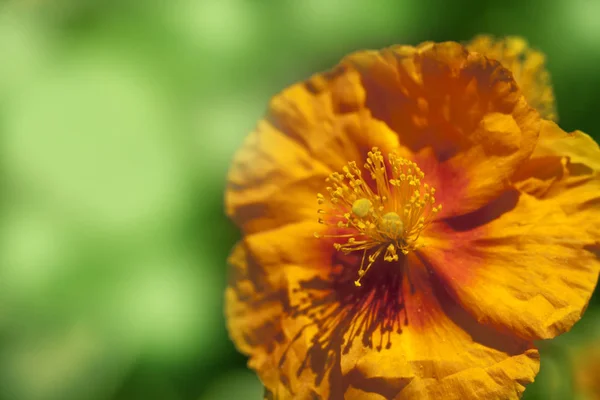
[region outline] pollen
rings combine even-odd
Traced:
[[[397,213],[392,211],[387,213],[381,218],[380,225],[381,230],[388,238],[393,239],[401,236],[403,232],[403,228],[404,224],[401,218]]]
[[[418,248],[418,240],[422,232],[442,208],[441,204],[436,204],[435,189],[422,181],[426,177],[416,163],[391,153],[386,160],[378,148],[374,148],[368,152],[363,170],[359,168],[356,162],[352,161],[342,168],[342,172],[333,172],[327,179],[326,195],[317,193],[317,203],[323,207],[318,209],[320,223],[329,227],[326,234],[315,233],[316,238],[335,238],[334,249],[345,254],[356,252],[362,253],[362,260],[355,282],[355,286],[361,286],[361,280],[379,258],[392,263],[399,261],[399,254],[405,255]]]
[[[352,207],[352,213],[356,216],[360,218],[363,218],[367,216],[372,207],[372,205],[371,201],[365,198],[361,198],[353,202]]]

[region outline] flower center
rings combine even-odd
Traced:
[[[334,228],[337,233],[323,235],[315,233],[316,238],[326,237],[343,239],[346,241],[334,243],[335,249],[346,254],[357,251],[363,251],[362,260],[355,286],[361,286],[361,279],[382,254],[385,261],[392,262],[399,261],[398,253],[407,254],[418,247],[417,242],[421,232],[431,221],[434,215],[440,211],[441,205],[435,206],[435,189],[422,181],[424,174],[416,163],[400,157],[391,152],[388,157],[389,170],[383,156],[377,148],[373,148],[368,154],[364,168],[370,175],[374,188],[364,180],[361,169],[352,161],[342,168],[343,173],[334,172],[325,180],[331,185],[326,188],[328,196],[317,194],[317,203],[326,207],[318,209],[320,223]]]

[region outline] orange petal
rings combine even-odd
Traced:
[[[594,171],[600,172],[600,147],[590,136],[580,131],[576,131],[571,133],[567,133],[560,128],[556,123],[549,121],[543,121],[539,139],[531,158],[538,158],[550,156],[556,157],[567,158],[571,164],[586,165]]]
[[[297,385],[301,377],[293,379],[293,373],[282,373],[281,360],[284,355],[289,359],[294,355],[286,351],[292,341],[283,329],[281,321],[289,311],[288,279],[307,279],[327,273],[333,248],[330,244],[323,248],[325,240],[314,238],[313,231],[322,227],[314,221],[305,221],[246,236],[234,249],[229,259],[230,269],[230,278],[226,293],[225,311],[229,334],[239,351],[249,356],[248,366],[255,370],[273,398],[294,398],[292,393],[298,394],[303,389]]]
[[[402,278],[402,270],[396,266],[394,273],[382,279],[373,278],[378,286],[369,288],[367,282],[360,288],[356,288],[351,280],[318,277],[311,279],[300,279],[291,272],[290,305],[292,312],[287,314],[282,323],[286,338],[290,338],[289,347],[281,361],[280,370],[296,398],[366,399],[518,399],[526,384],[532,382],[539,369],[539,355],[529,342],[503,335],[492,329],[484,327],[457,306],[433,280],[419,260],[413,257],[409,261],[407,276]],[[338,277],[345,277],[345,269],[337,268]],[[386,268],[385,263],[377,267]]]
[[[323,188],[323,178],[332,170],[338,170],[349,161],[356,161],[360,166],[371,147],[379,147],[384,154],[394,151],[405,157],[412,151],[429,179],[436,186],[445,216],[466,213],[481,206],[501,193],[516,168],[532,151],[539,129],[539,116],[528,107],[507,70],[477,54],[470,54],[457,42],[385,49],[379,52],[361,52],[350,55],[331,71],[313,76],[308,81],[291,86],[273,98],[266,118],[248,138],[235,157],[229,174],[226,198],[227,212],[246,233],[273,228],[309,217],[313,210],[313,196]]]
[[[261,266],[250,256],[246,245],[242,242],[235,246],[229,258],[230,270],[229,283],[225,293],[225,314],[229,334],[239,351],[250,356],[248,364],[251,368],[260,371],[259,375],[264,384],[270,386],[276,385],[278,381],[277,365],[281,350],[281,345],[277,342],[283,340],[281,324],[285,300],[287,294],[280,283],[281,275],[273,274],[269,276]]]
[[[543,121],[539,142],[530,160],[524,163],[515,174],[512,179],[516,187],[520,190],[537,197],[552,197],[578,185],[583,185],[590,180],[594,180],[596,175],[600,174],[600,149],[593,139],[584,133],[579,131],[567,134],[554,123],[550,121]]]
[[[481,53],[490,58],[498,61],[512,72],[516,81],[529,104],[539,111],[543,118],[553,120],[557,119],[554,96],[549,73],[546,69],[544,54],[528,47],[528,43],[522,38],[513,36],[497,39],[487,35],[482,35],[474,38],[467,46],[469,50]]]
[[[227,213],[245,233],[249,233],[276,228],[283,225],[303,220],[316,218],[316,192],[321,191],[325,179],[331,171],[314,158],[300,145],[265,122],[261,122],[256,131],[247,137],[242,147],[235,156],[228,175],[228,185],[225,197]]]
[[[491,325],[504,332],[516,334],[525,339],[551,338],[570,329],[580,318],[587,305],[596,284],[600,267],[599,253],[600,247],[600,181],[597,176],[592,180],[551,197],[539,199],[525,193],[509,192],[489,206],[473,214],[430,226],[422,253],[435,272],[464,307],[482,323]]]
[[[502,193],[509,186],[509,179],[521,163],[529,157],[534,148],[540,128],[539,114],[527,105],[509,71],[478,53],[470,53],[460,44],[449,42],[440,44],[424,43],[418,47],[400,46],[379,51],[361,52],[349,56],[343,62],[351,65],[359,70],[366,93],[365,103],[373,116],[389,125],[399,136],[401,144],[416,153],[415,159],[426,175],[428,181],[438,189],[438,196],[444,207],[443,212],[446,216],[463,214],[477,209]]]
[[[357,161],[361,166],[369,150],[374,146],[391,151],[398,150],[398,138],[385,124],[371,119],[365,110],[337,115],[335,109],[327,109],[337,92],[349,89],[335,80],[344,80],[345,75],[335,78],[322,93],[316,93],[310,82],[320,80],[326,83],[328,75],[313,77],[311,81],[290,87],[272,100],[271,113],[267,120],[261,121],[256,130],[247,137],[241,149],[236,153],[229,172],[225,200],[227,213],[246,234],[280,227],[286,224],[308,219],[316,219],[316,194],[325,190],[325,180],[334,165],[338,170],[349,161]]]
[[[365,106],[365,89],[358,73],[343,61],[330,71],[313,76],[305,82],[295,84],[273,97],[270,103],[266,119],[275,127],[308,150],[314,159],[327,165],[333,170],[338,170],[349,161],[356,161],[361,165],[371,147],[378,147],[387,152],[397,149],[399,145],[397,134],[379,121],[373,121],[370,110]]]
[[[359,260],[353,255],[345,256],[333,251],[331,246],[320,248],[322,241],[312,237],[310,223],[301,223],[251,235],[232,253],[231,262],[234,272],[227,294],[227,318],[232,338],[240,350],[250,356],[249,366],[256,370],[266,387],[266,398],[276,399],[301,398],[326,398],[330,399],[363,398],[433,399],[443,393],[448,398],[517,398],[538,371],[538,353],[530,343],[482,326],[454,303],[415,256],[411,255],[405,273],[398,264],[380,262],[359,288],[353,286]]]

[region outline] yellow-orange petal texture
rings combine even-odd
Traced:
[[[539,371],[539,355],[532,340],[549,338],[567,330],[581,317],[598,278],[599,210],[598,147],[582,132],[569,136],[553,123],[542,119],[528,102],[508,69],[480,53],[448,41],[352,53],[334,69],[294,85],[272,98],[267,114],[234,157],[228,178],[225,209],[245,235],[229,257],[232,272],[226,295],[226,315],[231,338],[265,385],[265,399],[517,399]],[[329,204],[336,210],[333,214],[323,208]]]
[[[556,120],[557,117],[554,92],[551,83],[550,75],[546,68],[546,56],[541,52],[530,48],[526,40],[517,36],[511,36],[503,38],[497,38],[487,35],[479,35],[467,44],[468,50],[479,52],[490,58],[500,61],[506,68],[512,71],[516,81],[529,104],[536,108],[545,119]]]
[[[579,191],[583,197],[586,189],[574,190],[574,198],[565,194],[541,200],[525,193],[512,192],[499,199],[499,205],[483,211],[488,215],[472,216],[471,220],[450,221],[446,226],[432,226],[423,255],[451,293],[480,323],[490,325],[502,332],[512,333],[529,340],[552,338],[570,329],[580,318],[588,303],[597,282],[600,265],[598,258],[600,227],[596,222],[600,214],[597,182],[594,194],[575,203]],[[493,220],[483,225],[477,224],[493,216]]]
[[[587,135],[579,131],[568,134],[551,121],[543,121],[539,140],[532,156],[523,163],[512,178],[514,189],[471,215],[441,222],[429,230],[428,245],[423,254],[454,297],[483,324],[489,324],[502,331],[511,332],[530,340],[551,338],[569,330],[581,317],[597,284],[600,267],[600,180],[600,147]]]

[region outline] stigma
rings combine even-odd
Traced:
[[[391,153],[386,161],[379,148],[373,148],[367,155],[364,172],[352,161],[342,168],[342,172],[333,172],[327,179],[326,195],[317,193],[317,203],[323,207],[318,209],[319,223],[329,226],[331,233],[324,234],[314,233],[317,238],[325,237],[339,239],[333,245],[336,250],[348,254],[355,252],[362,252],[362,260],[355,282],[355,286],[361,286],[361,280],[376,261],[380,258],[387,262],[399,262],[399,254],[405,255],[418,248],[418,240],[421,233],[442,208],[441,204],[436,205],[435,189],[422,181],[426,177],[416,163]]]

